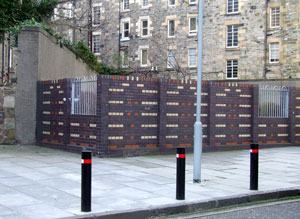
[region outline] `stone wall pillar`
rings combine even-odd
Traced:
[[[35,136],[36,130],[36,122],[37,100],[37,83],[38,77],[39,47],[39,29],[33,28],[32,29],[28,28],[20,33],[18,39],[19,54],[18,63],[18,80],[16,88],[16,107],[15,111],[16,121],[16,140],[21,144],[34,144],[36,140]]]

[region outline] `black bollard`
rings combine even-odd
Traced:
[[[92,165],[92,153],[89,151],[82,151],[81,172],[82,170],[81,187],[81,211],[84,212],[90,212],[91,210],[91,187]]]
[[[177,167],[176,184],[176,199],[179,200],[184,200],[185,198],[185,159],[186,157],[185,152],[185,148],[177,148]]]
[[[258,190],[258,178],[259,160],[259,145],[257,144],[251,144],[250,147],[251,148],[250,151],[250,190]]]

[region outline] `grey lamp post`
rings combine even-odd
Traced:
[[[202,133],[201,112],[201,95],[202,89],[201,85],[202,79],[202,41],[203,33],[202,29],[203,25],[203,0],[198,0],[198,54],[197,76],[197,98],[196,117],[196,121],[194,127],[194,175],[193,180],[196,184],[201,182],[201,169],[202,149]]]

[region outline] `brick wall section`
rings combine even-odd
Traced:
[[[162,142],[161,147],[165,147],[170,148],[178,146],[187,147],[193,147],[193,139],[194,127],[196,112],[196,82],[191,80],[187,81],[175,80],[165,80],[161,79],[160,82],[161,91],[160,96],[161,96],[160,103],[160,118],[164,121],[160,123],[160,127],[163,131],[164,135],[160,136]],[[207,135],[206,126],[208,118],[208,88],[207,83],[203,83],[202,96],[202,123],[204,123],[204,127],[203,131],[205,146],[207,143]]]
[[[293,106],[294,109],[293,112],[291,116],[291,120],[292,132],[291,130],[292,138],[292,142],[299,143],[300,143],[300,88],[295,88],[292,93],[292,98],[294,98],[290,101],[294,103]]]
[[[99,113],[98,111],[96,116],[90,115],[86,116],[78,115],[72,115],[71,112],[71,102],[69,101],[67,105],[68,108],[69,124],[68,132],[69,140],[68,144],[75,146],[87,147],[93,150],[98,151],[100,134],[99,135],[100,129],[100,120]],[[68,85],[66,89],[66,96],[71,98],[71,80],[69,79],[67,83]],[[97,80],[97,97],[99,97],[99,95],[100,85],[99,80]],[[97,110],[101,109],[100,108],[99,101],[97,101]],[[67,99],[70,100],[69,98]]]
[[[186,81],[176,80],[156,79],[127,76],[116,76],[102,75],[97,77],[97,116],[70,115],[71,80],[67,79],[56,81],[47,81],[39,82],[38,94],[39,98],[37,121],[37,141],[41,144],[54,145],[58,148],[62,148],[70,150],[80,150],[87,147],[92,150],[100,156],[119,156],[138,155],[152,153],[163,153],[172,151],[177,147],[187,147],[192,151],[196,108],[196,82],[191,80]],[[203,146],[208,148],[226,147],[240,145],[247,145],[251,143],[268,144],[277,144],[300,143],[300,88],[290,88],[290,94],[289,119],[258,118],[258,87],[253,85],[219,82],[202,82],[201,120],[203,125]]]
[[[218,83],[216,84],[211,84],[211,90],[215,90],[211,94],[211,108],[214,108],[214,112],[210,112],[210,129],[213,130],[210,136],[211,141],[217,146],[223,145],[227,145],[250,144],[252,138],[251,134],[252,120],[252,85],[247,85],[223,83]]]
[[[63,144],[67,144],[69,140],[68,126],[69,124],[67,108],[68,103],[67,99],[68,95],[66,92],[68,84],[68,81],[64,80],[56,80],[54,81],[48,81],[38,82],[38,107],[37,130],[37,141],[44,143]]]
[[[158,85],[157,80],[146,78],[142,78],[119,76],[112,76],[109,82],[109,86],[106,87],[104,91],[107,98],[106,107],[108,110],[106,116],[108,123],[105,128],[108,130],[108,137],[107,142],[108,150],[114,150],[148,148],[158,148]]]

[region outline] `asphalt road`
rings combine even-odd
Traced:
[[[294,200],[292,201],[286,201],[273,203],[256,205],[252,206],[244,207],[221,211],[202,214],[198,213],[182,216],[184,215],[180,215],[169,217],[167,218],[190,219],[199,219],[197,218],[204,219],[300,219],[300,200]]]

